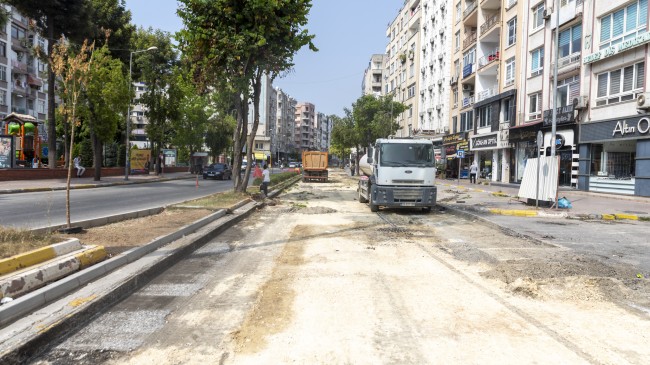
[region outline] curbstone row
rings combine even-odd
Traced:
[[[82,249],[82,246],[78,239],[74,238],[59,243],[47,246],[0,260],[0,276],[35,265],[78,250]]]

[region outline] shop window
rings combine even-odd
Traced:
[[[598,75],[596,106],[601,106],[626,101],[635,100],[638,92],[642,91],[644,83],[644,62],[635,64],[620,69],[612,70]]]
[[[606,146],[600,145],[593,145],[591,160],[591,175],[594,176],[606,177],[620,179],[627,179],[633,177],[635,173],[634,168],[634,164],[636,156],[635,152],[613,152],[607,151]]]

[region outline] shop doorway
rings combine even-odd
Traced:
[[[559,151],[560,162],[559,171],[559,186],[571,186],[572,162],[572,150],[566,150],[564,151]]]

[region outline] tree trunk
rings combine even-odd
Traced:
[[[244,186],[248,186],[249,176],[250,178],[250,172],[252,165],[249,161],[254,161],[253,152],[254,141],[256,136],[257,129],[259,124],[259,107],[261,88],[261,70],[256,76],[253,82],[253,124],[251,129],[247,135],[247,144],[246,142],[247,150],[247,157],[249,162],[247,166],[246,172],[244,176]]]
[[[103,143],[99,140],[91,126],[91,139],[93,150],[93,155],[94,177],[94,181],[100,181],[101,179],[102,158],[103,154]]]
[[[49,60],[48,65],[48,116],[47,114],[48,122],[47,128],[48,134],[48,167],[53,170],[56,166],[57,155],[56,146],[56,136],[55,113],[55,76],[52,69],[51,60]],[[48,57],[51,57],[55,41],[54,36],[54,18],[49,16],[47,20],[48,24]]]

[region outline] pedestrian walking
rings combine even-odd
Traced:
[[[76,170],[77,168],[77,177],[82,177],[86,169],[81,165],[81,159],[80,155],[76,155],[78,156],[74,158],[73,163]]]
[[[478,167],[476,161],[473,161],[472,165],[470,167],[469,171],[470,179],[470,183],[472,183],[476,184],[476,179],[478,171]]]
[[[270,173],[268,169],[268,167],[265,163],[264,168],[262,172],[262,182],[260,186],[260,191],[264,192],[265,197],[268,196],[268,186],[270,183]]]

